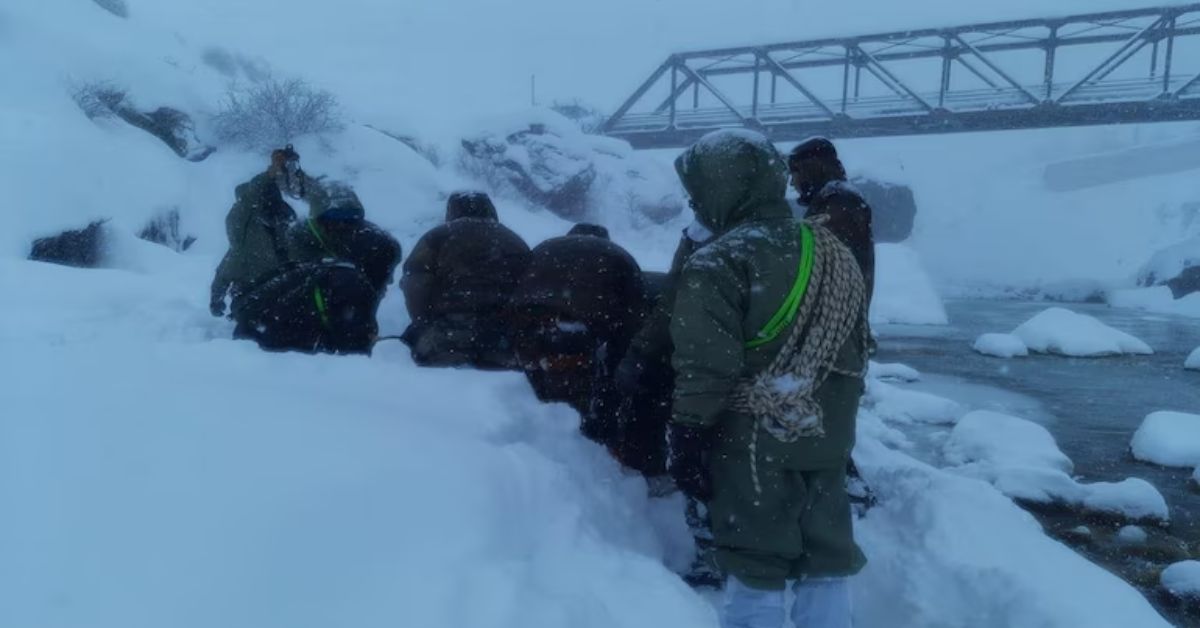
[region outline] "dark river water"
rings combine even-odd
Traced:
[[[1200,539],[1200,497],[1189,487],[1190,469],[1167,469],[1135,461],[1128,451],[1132,436],[1146,415],[1158,410],[1173,410],[1200,414],[1200,373],[1182,368],[1187,355],[1200,345],[1200,320],[1151,314],[1096,305],[1069,304],[1066,308],[1096,317],[1107,324],[1142,339],[1155,350],[1155,355],[1089,359],[1037,356],[1007,360],[978,355],[969,347],[982,332],[1008,332],[1053,304],[1021,302],[972,300],[947,302],[951,324],[946,327],[887,326],[877,330],[881,336],[877,361],[900,362],[916,368],[928,377],[921,387],[976,407],[991,406],[1044,424],[1055,436],[1061,449],[1075,462],[1076,474],[1086,481],[1117,481],[1131,476],[1145,479],[1160,489],[1172,509],[1172,532],[1188,540]],[[1015,393],[1006,395],[992,388]]]

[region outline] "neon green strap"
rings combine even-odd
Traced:
[[[314,236],[322,248],[330,255],[336,257],[330,249],[313,218],[309,218],[307,221],[307,225],[309,230]]]
[[[797,277],[792,288],[783,304],[754,339],[746,343],[747,348],[757,348],[767,344],[777,339],[784,329],[788,328],[794,321],[807,290],[811,277],[814,259],[815,239],[812,230],[808,225],[802,224],[800,229],[801,251],[801,257]]]
[[[319,286],[314,286],[313,296],[315,304],[323,326],[327,328],[331,325],[325,300]]]

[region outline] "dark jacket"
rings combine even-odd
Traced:
[[[593,236],[568,235],[545,241],[533,250],[529,265],[512,296],[513,311],[518,318],[536,312],[551,312],[564,319],[584,323],[594,337],[617,341],[615,349],[622,355],[631,337],[638,329],[646,311],[646,294],[640,267],[629,253],[611,241]]]
[[[447,209],[446,222],[430,231],[421,238],[404,264],[401,282],[408,310],[414,323],[424,323],[447,315],[466,314],[495,314],[507,306],[510,296],[529,260],[530,250],[519,236],[499,222],[494,208],[490,203],[452,202]]]
[[[377,292],[382,294],[391,280],[394,270],[400,261],[402,252],[399,242],[388,233],[369,221],[364,220],[348,221],[325,221],[318,218],[311,218],[305,221],[296,223],[287,232],[288,255],[291,261],[308,262],[331,260],[348,262],[360,269]]]
[[[229,240],[229,249],[217,270],[211,289],[214,298],[221,298],[232,288],[235,293],[246,290],[254,283],[268,276],[287,260],[286,231],[296,219],[295,211],[285,202],[273,177],[266,172],[235,188],[236,200],[226,218],[227,235]]]
[[[858,262],[867,286],[867,300],[869,304],[873,295],[875,275],[875,246],[872,228],[872,209],[860,193],[844,180],[833,180],[824,185],[810,204],[806,217],[829,216],[829,220],[826,225],[851,251]]]

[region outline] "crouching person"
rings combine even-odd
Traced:
[[[306,263],[291,263],[250,292],[235,297],[232,304],[233,313],[244,336],[257,342],[263,350],[343,354],[369,354],[379,332],[375,316],[381,296],[365,275],[352,264],[332,260]]]
[[[364,206],[351,187],[342,182],[331,182],[323,185],[312,193],[310,203],[310,217],[305,221],[295,223],[287,232],[288,259],[297,262],[339,261],[348,263],[359,269],[382,299],[401,257],[402,251],[400,244],[393,236],[366,219]]]
[[[851,625],[848,577],[860,571],[866,560],[854,540],[850,505],[844,487],[846,467],[854,442],[857,405],[863,390],[866,344],[866,287],[854,255],[824,226],[796,222],[785,199],[787,181],[785,160],[765,137],[748,131],[723,131],[708,135],[677,158],[676,167],[700,223],[716,236],[688,257],[680,276],[670,325],[676,381],[669,435],[669,470],[679,486],[691,496],[709,503],[717,561],[728,576],[723,618],[725,628],[780,628],[784,625],[786,584],[793,580],[797,598],[791,613],[794,624],[808,628],[845,628]]]
[[[514,289],[529,260],[530,250],[519,236],[499,222],[495,206],[486,194],[475,192],[459,192],[451,195],[447,203],[445,223],[436,227],[422,237],[405,263],[401,284],[412,323],[401,338],[411,348],[414,361],[421,366],[449,367],[470,367],[493,370],[516,369],[516,363],[504,314]]]

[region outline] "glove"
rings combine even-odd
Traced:
[[[644,360],[630,350],[618,364],[613,375],[613,379],[618,391],[626,395],[633,395],[641,391],[641,380],[646,368]]]
[[[690,498],[706,503],[712,499],[712,488],[708,465],[708,456],[711,440],[707,429],[679,424],[673,422],[668,425],[667,433],[668,447],[668,472],[682,492]]]
[[[224,317],[226,309],[225,295],[214,292],[210,299],[210,312],[215,317]]]

